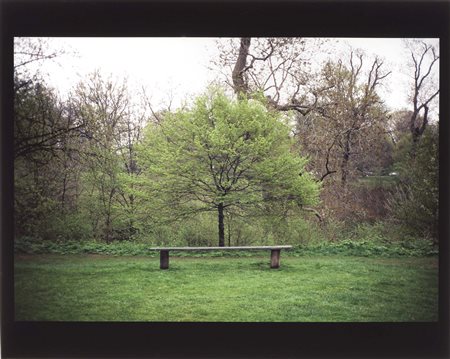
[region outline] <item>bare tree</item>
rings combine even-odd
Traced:
[[[247,37],[239,39],[230,39],[228,43],[219,42],[219,59],[215,64],[222,72],[226,82],[238,96],[251,96],[257,92],[263,93],[266,97],[270,106],[281,111],[295,110],[303,114],[308,113],[317,99],[317,94],[309,92],[307,72],[312,55],[310,50],[317,47],[317,40],[298,38],[252,38]]]
[[[45,40],[41,38],[14,38],[14,45],[14,123],[15,127],[14,136],[14,154],[15,158],[27,156],[38,157],[42,152],[51,153],[64,149],[59,144],[66,137],[75,135],[85,124],[81,121],[76,121],[67,107],[58,97],[53,89],[46,85],[38,70],[32,71],[31,65],[52,59],[63,54],[64,50],[51,50]]]
[[[48,41],[44,38],[24,37],[14,37],[14,69],[15,83],[14,85],[16,93],[21,87],[29,85],[40,78],[40,66],[45,61],[54,59],[65,54],[67,50],[50,48]]]
[[[383,62],[379,58],[375,58],[364,72],[364,54],[351,51],[347,65],[340,60],[334,63],[330,62],[325,65],[320,75],[319,88],[321,92],[310,116],[297,115],[298,127],[296,132],[300,142],[311,153],[318,177],[322,181],[329,176],[336,173],[340,173],[340,182],[345,187],[350,172],[349,165],[351,159],[362,155],[368,150],[373,151],[377,139],[384,129],[383,121],[387,120],[380,99],[376,92],[378,85],[391,73],[382,71]]]
[[[428,44],[424,41],[406,43],[411,55],[412,63],[412,69],[414,70],[411,99],[413,107],[410,119],[410,129],[412,136],[412,158],[415,154],[417,145],[426,128],[429,121],[429,114],[430,104],[438,95],[441,90],[435,88],[436,84],[433,80],[433,70],[440,57],[436,49],[433,45]]]

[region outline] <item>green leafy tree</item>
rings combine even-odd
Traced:
[[[418,144],[414,144],[411,140],[411,134],[407,134],[402,137],[397,144],[395,155],[395,169],[399,174],[400,183],[392,194],[388,201],[388,206],[391,211],[393,220],[403,224],[414,234],[430,238],[436,243],[438,239],[438,230],[439,188],[438,184],[439,172],[439,148],[438,125],[433,123],[428,125],[423,134],[421,140]],[[416,146],[414,159],[410,156],[412,146]]]
[[[192,109],[168,114],[160,125],[150,124],[146,129],[144,139],[139,149],[139,162],[146,180],[144,185],[155,217],[159,216],[168,219],[176,219],[206,211],[213,211],[217,212],[219,242],[219,246],[224,246],[224,212],[234,206],[242,211],[254,208],[268,202],[284,201],[288,200],[301,206],[314,204],[318,201],[319,186],[305,170],[307,160],[291,151],[293,142],[289,135],[290,129],[277,111],[270,111],[261,101],[244,99],[233,101],[217,90],[213,90],[197,99]]]
[[[84,141],[83,148],[83,164],[85,170],[83,176],[84,191],[88,192],[88,197],[85,196],[86,209],[90,212],[90,216],[96,237],[102,238],[107,242],[113,241],[117,218],[120,214],[120,206],[116,206],[121,195],[119,175],[125,166],[122,159],[122,154],[127,147],[126,134],[130,107],[126,84],[103,78],[99,72],[94,72],[87,81],[80,82],[75,89],[72,101],[77,116],[86,124],[82,136]],[[91,203],[93,199],[96,203]]]
[[[73,92],[71,103],[77,118],[85,124],[80,136],[83,171],[81,179],[83,211],[88,211],[95,237],[108,241],[130,239],[138,232],[137,223],[135,219],[139,204],[135,200],[130,179],[138,176],[140,171],[136,163],[134,146],[139,140],[144,121],[149,117],[146,112],[148,105],[131,96],[126,80],[115,80],[110,76],[105,78],[99,71],[95,71],[88,78],[77,85]]]
[[[14,207],[15,233],[17,237],[26,236],[36,238],[54,239],[62,237],[59,228],[67,229],[67,225],[57,226],[65,221],[65,215],[76,207],[79,187],[78,140],[79,134],[85,124],[74,116],[70,104],[61,100],[56,91],[48,85],[39,70],[42,63],[62,55],[64,51],[50,50],[46,41],[39,38],[14,38],[14,45],[14,166]]]
[[[27,85],[17,86],[18,81],[17,77],[15,83],[18,89],[15,93],[14,106],[14,189],[15,232],[17,236],[24,236],[47,237],[50,220],[59,210],[58,205],[61,189],[59,176],[61,169],[61,163],[60,159],[63,155],[61,143],[67,134],[63,129],[68,121],[64,115],[63,110],[52,90],[39,83],[35,84],[31,80]]]

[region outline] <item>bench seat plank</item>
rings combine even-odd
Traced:
[[[219,250],[275,250],[286,249],[290,249],[293,247],[290,245],[281,245],[277,246],[241,246],[219,247],[155,247],[149,248],[149,250],[160,251],[196,251]]]

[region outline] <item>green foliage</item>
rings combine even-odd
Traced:
[[[180,242],[184,243],[188,246],[213,246],[216,244],[215,237],[217,230],[217,225],[214,218],[210,218],[213,216],[207,214],[203,214],[198,217],[185,222],[181,225],[177,226],[179,229],[179,234]]]
[[[55,143],[62,140],[65,136],[64,127],[68,125],[61,115],[58,100],[53,91],[42,83],[39,83],[37,78],[31,79],[25,79],[15,75],[14,118],[14,208],[15,231],[17,235],[48,237],[47,231],[51,217],[59,211],[57,179],[60,161],[55,155]],[[60,136],[55,136],[56,132]]]
[[[411,158],[411,136],[406,136],[400,141],[398,147],[398,151],[396,155],[396,169],[399,173],[400,184],[392,194],[388,202],[389,207],[395,220],[399,223],[403,223],[406,230],[411,234],[416,234],[429,237],[437,241],[438,232],[439,182],[439,153],[438,148],[439,144],[438,131],[438,127],[434,125],[429,125],[423,135],[415,150],[415,155]]]
[[[387,257],[404,256],[433,256],[438,254],[438,249],[433,243],[426,239],[414,236],[405,235],[405,231],[404,227],[393,225],[386,222],[377,222],[373,224],[358,224],[355,228],[350,231],[348,238],[335,244],[330,244],[337,252],[348,255],[371,256],[383,256]]]
[[[306,220],[300,219],[285,221],[283,226],[277,223],[281,219],[267,218],[261,218],[250,223],[243,221],[233,221],[234,225],[231,229],[230,246],[288,244],[295,246],[293,250],[285,252],[282,256],[333,255],[374,257],[409,257],[434,256],[438,254],[438,249],[433,243],[426,239],[405,235],[405,228],[380,222],[373,224],[360,224],[353,228],[349,228],[338,222],[331,222],[322,226]],[[158,254],[147,249],[153,246],[215,246],[215,226],[212,221],[207,221],[208,214],[204,214],[200,219],[194,218],[182,224],[155,227],[138,241],[113,241],[109,244],[102,241],[85,240],[85,237],[62,238],[58,241],[50,240],[41,240],[29,237],[24,237],[15,241],[15,249],[16,253],[41,254],[80,254],[84,253],[112,255],[135,255],[154,256]],[[246,257],[258,255],[258,252],[238,251],[229,252],[225,251],[215,252],[180,252],[173,255],[184,257]]]
[[[438,254],[438,250],[428,241],[424,240],[412,240],[394,243],[381,243],[377,241],[364,239],[352,240],[348,239],[337,242],[324,242],[302,246],[299,246],[292,254],[293,256],[316,255],[340,255],[347,256],[370,257],[412,257],[435,256]]]
[[[151,246],[146,243],[142,243],[127,241],[115,241],[108,244],[102,241],[93,241],[67,240],[63,241],[37,240],[34,238],[24,237],[15,241],[15,253],[38,254],[62,254],[66,255],[75,254],[82,254],[86,253],[93,254],[111,255],[116,256],[125,255],[132,256],[136,255],[157,256],[156,252],[147,250]]]
[[[47,160],[54,149],[53,147],[66,135],[67,121],[62,117],[59,102],[54,90],[47,86],[42,79],[36,78],[31,79],[18,77],[16,73],[14,81],[15,88],[14,99],[14,152],[15,158],[20,157],[24,157],[31,161],[36,161],[42,163]]]
[[[51,226],[52,219],[50,215],[58,215],[58,203],[53,199],[45,195],[42,187],[31,184],[27,185],[29,182],[23,178],[15,178],[15,205],[14,209],[15,213],[15,231],[17,236],[31,236],[43,238],[49,238],[49,226]]]
[[[75,213],[69,213],[58,216],[59,217],[55,216],[49,225],[49,232],[52,232],[51,238],[58,241],[87,241],[91,238],[92,234],[92,228],[87,217],[85,213],[73,212]]]
[[[266,201],[286,200],[290,198],[300,205],[314,204],[318,202],[319,186],[305,170],[306,159],[291,152],[292,140],[289,136],[289,127],[282,122],[278,112],[270,111],[259,101],[247,100],[232,101],[219,91],[213,91],[197,99],[192,110],[183,110],[166,116],[162,124],[158,125],[151,124],[147,127],[143,143],[138,149],[139,162],[147,179],[146,183],[136,183],[135,188],[140,186],[140,193],[148,200],[147,209],[150,216],[164,220],[191,216],[198,213],[208,211],[217,211],[220,206],[228,210],[235,209],[245,213]]]

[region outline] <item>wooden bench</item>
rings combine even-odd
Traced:
[[[250,246],[216,247],[157,247],[151,248],[149,250],[160,251],[160,269],[169,269],[169,251],[207,251],[230,250],[271,250],[271,261],[270,268],[279,268],[280,264],[280,251],[283,249],[290,249],[293,247],[290,245],[280,245],[276,246]]]

